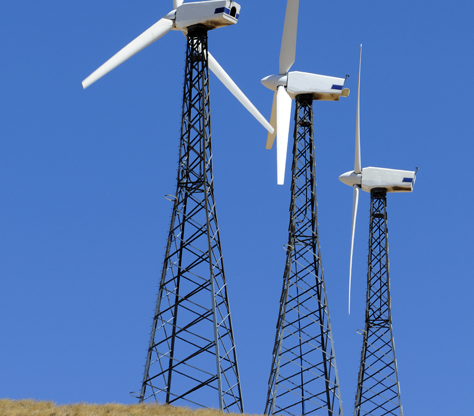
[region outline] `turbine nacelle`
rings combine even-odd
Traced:
[[[345,97],[349,97],[349,89],[344,88],[345,78],[340,78],[309,73],[293,71],[285,75],[271,75],[261,80],[262,84],[271,90],[276,91],[280,86],[284,86],[289,96],[294,99],[299,95],[312,95],[313,100],[338,101],[341,96]]]
[[[308,94],[313,96],[313,100],[338,101],[341,96],[348,97],[349,95],[349,89],[344,89],[345,79],[296,71],[288,73],[288,80],[287,91],[291,98],[295,99],[297,95],[304,95]]]
[[[354,171],[345,173],[338,178],[345,184],[351,186],[360,186],[363,191],[370,193],[372,189],[378,188],[382,188],[391,193],[398,192],[412,192],[416,177],[416,171],[410,171],[400,170],[372,167],[363,168],[361,174],[356,174]]]
[[[191,26],[201,24],[210,30],[235,24],[238,22],[241,6],[235,2],[230,0],[214,0],[210,1],[204,1],[181,4],[175,11],[174,25],[173,30],[178,30],[185,31]]]

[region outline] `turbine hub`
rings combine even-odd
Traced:
[[[277,75],[271,75],[266,77],[261,80],[261,82],[264,86],[273,91],[277,91],[278,87],[283,86],[287,87],[287,75],[283,75],[279,74]]]
[[[357,174],[353,171],[349,171],[339,176],[339,180],[345,184],[349,186],[360,185],[358,186],[362,185],[362,176],[361,174]]]

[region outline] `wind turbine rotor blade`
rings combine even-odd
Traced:
[[[277,181],[278,185],[283,185],[284,181],[286,162],[290,123],[292,100],[286,91],[285,87],[279,87],[277,91],[277,169]]]
[[[274,132],[272,133],[269,132],[267,136],[266,149],[270,149],[274,146],[273,145],[277,131],[276,127],[277,117],[277,92],[275,92],[273,100],[271,116],[270,121],[270,123],[274,129]]]
[[[355,157],[354,172],[358,174],[361,173],[361,160],[360,137],[360,85],[361,65],[362,45],[360,45],[360,58],[359,63],[358,86],[357,102],[356,119],[356,134],[355,153]]]
[[[144,32],[122,49],[85,79],[82,83],[84,89],[92,84],[112,70],[155,41],[170,31],[174,24],[175,23],[171,20],[163,18],[156,23]]]
[[[173,0],[173,2],[174,10],[175,10],[182,5],[183,1],[184,0]]]
[[[279,73],[283,75],[287,73],[295,61],[298,19],[299,0],[287,0],[287,6],[281,48],[280,54]]]
[[[274,128],[270,124],[256,108],[244,94],[230,77],[219,64],[212,55],[208,51],[208,62],[209,68],[225,86],[237,99],[265,128],[270,133],[274,133]]]
[[[358,206],[359,194],[360,188],[355,184],[353,194],[353,203],[352,224],[351,241],[350,258],[350,262],[349,285],[349,291],[348,312],[350,316],[351,298],[351,287],[352,269],[353,255],[354,245],[355,233],[356,221]]]

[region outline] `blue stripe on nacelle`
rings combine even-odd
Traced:
[[[403,178],[403,182],[413,183],[413,178]]]
[[[343,86],[335,85],[334,85],[330,88],[333,89],[338,90],[342,90],[343,88]]]
[[[225,7],[220,7],[222,8],[216,8],[215,10],[215,14],[223,13],[228,14],[230,14],[230,9],[229,9]]]
[[[225,7],[215,8],[215,14],[225,13],[226,14],[230,15],[231,12],[230,9],[229,9]],[[238,14],[236,14],[235,17],[236,20],[238,20],[240,15]]]

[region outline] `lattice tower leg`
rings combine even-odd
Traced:
[[[388,237],[386,199],[386,189],[373,189],[371,193],[371,200],[368,267],[365,327],[354,415],[358,416],[369,415],[374,416],[391,415],[404,416],[400,398],[400,388],[398,378],[397,363],[395,357],[395,347],[392,328],[388,249]]]
[[[139,402],[152,401],[176,405],[186,405],[218,408],[222,410],[236,413],[243,412],[242,395],[228,297],[214,196],[212,161],[207,40],[207,30],[202,27],[192,27],[188,32],[179,163],[177,185],[168,240],[152,328]]]
[[[343,412],[327,298],[320,254],[317,215],[315,163],[312,96],[297,96],[296,103],[291,192],[289,235],[286,261],[271,371],[268,386],[268,391],[265,414],[310,415],[342,416]]]

